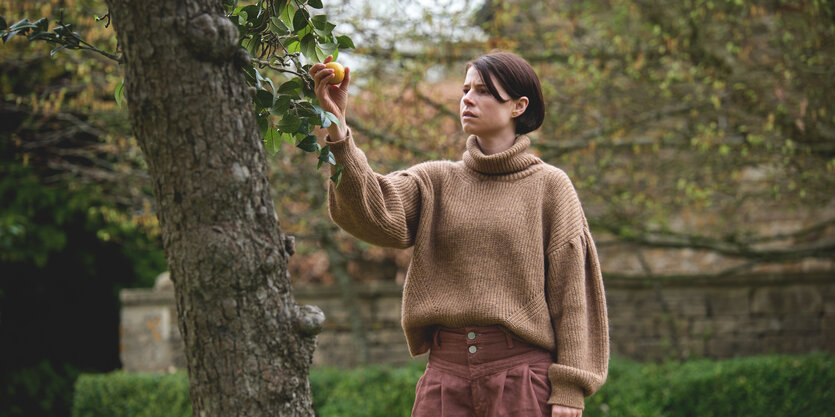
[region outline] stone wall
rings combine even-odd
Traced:
[[[644,281],[630,278],[607,281],[607,289],[612,347],[613,353],[640,360],[681,359],[696,357],[722,358],[774,353],[806,353],[814,351],[835,352],[835,276],[828,274],[791,275],[768,275],[703,279],[695,278],[660,281]]]
[[[682,278],[674,279],[604,278],[608,302],[612,352],[617,355],[640,360],[683,359],[697,357],[721,358],[772,353],[805,353],[815,351],[835,352],[835,274],[766,275],[727,278]],[[312,287],[296,288],[297,302],[321,306],[327,317],[323,333],[319,335],[313,366],[354,366],[363,361],[358,353],[366,349],[371,363],[401,364],[410,360],[399,322],[401,287],[394,283],[377,283],[370,285],[358,285],[356,291],[365,324],[365,341],[353,335],[349,318],[341,298],[341,293],[336,287]],[[185,367],[177,324],[173,294],[169,285],[156,289],[131,289],[122,291],[121,352],[124,369],[136,371],[166,370]]]

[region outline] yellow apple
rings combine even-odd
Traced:
[[[330,62],[325,64],[326,68],[334,70],[334,76],[329,82],[329,84],[340,84],[343,80],[345,73],[345,68],[340,64],[336,62]]]

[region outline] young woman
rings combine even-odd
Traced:
[[[418,383],[413,417],[513,416],[581,416],[585,397],[595,392],[606,379],[609,353],[606,303],[596,249],[574,187],[565,173],[526,152],[531,140],[524,134],[539,128],[544,118],[544,105],[538,77],[526,61],[512,53],[494,52],[474,59],[467,66],[459,112],[463,131],[469,135],[461,161],[431,161],[383,176],[372,171],[345,123],[350,69],[339,86],[329,85],[334,72],[317,63],[310,70],[321,106],[337,116],[341,124],[329,126],[327,143],[344,170],[340,187],[329,187],[329,208],[332,219],[351,235],[376,245],[404,248],[415,246],[403,291],[402,324],[412,356],[430,352],[426,371]]]

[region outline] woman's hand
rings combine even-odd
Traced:
[[[331,141],[337,141],[346,137],[347,133],[346,117],[345,116],[348,100],[348,88],[350,81],[350,70],[346,66],[343,81],[338,86],[327,83],[334,77],[334,70],[325,67],[325,64],[332,61],[332,56],[328,56],[323,63],[317,63],[312,66],[309,71],[315,82],[314,91],[323,110],[333,113],[339,119],[339,125],[333,124],[327,128]]]
[[[582,409],[573,408],[554,404],[552,406],[552,410],[551,417],[582,417]]]

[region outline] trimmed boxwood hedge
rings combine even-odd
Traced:
[[[787,417],[791,416],[818,417],[829,416],[835,407],[835,356],[828,354],[812,354],[800,356],[776,355],[723,360],[699,360],[658,364],[643,364],[617,358],[612,359],[608,381],[599,392],[587,400],[584,417],[613,416],[621,417],[750,416]],[[404,367],[371,366],[353,369],[322,368],[313,370],[310,378],[316,414],[321,417],[388,417],[409,416],[414,398],[414,387],[424,368],[423,363],[413,363]],[[186,374],[161,375],[115,372],[109,374],[83,375],[77,380],[73,411],[73,417],[191,417]]]
[[[192,412],[189,397],[188,379],[186,373],[164,374],[132,373],[118,371],[105,374],[84,374],[76,380],[72,417],[192,417]]]

